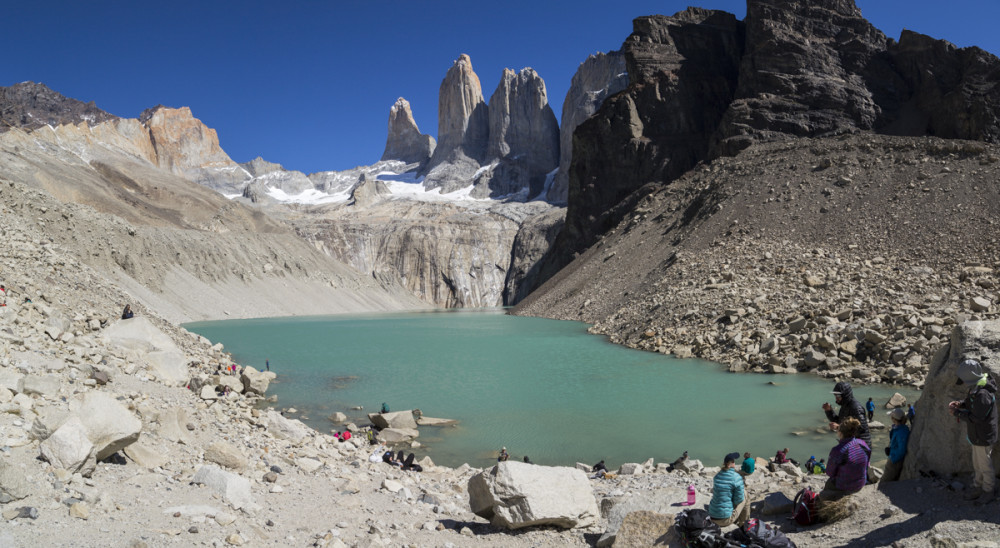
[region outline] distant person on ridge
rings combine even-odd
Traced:
[[[131,309],[130,304],[126,304],[123,310],[121,317],[122,320],[134,318],[134,314]]]
[[[964,496],[968,500],[976,499],[977,504],[984,504],[994,500],[995,474],[991,456],[993,446],[998,440],[998,415],[996,403],[997,384],[991,376],[983,370],[982,364],[978,360],[966,359],[959,364],[957,373],[958,379],[957,384],[964,384],[970,387],[965,400],[949,402],[949,409],[958,420],[967,422],[967,438],[972,446],[972,460],[974,472],[972,489]]]
[[[871,397],[867,400],[866,406],[868,421],[871,422],[874,416],[875,406]]]
[[[735,452],[725,455],[722,470],[716,474],[713,480],[713,495],[708,509],[710,518],[720,527],[725,527],[735,523],[740,526],[749,519],[750,505],[745,492],[744,479],[735,471],[735,462],[740,457],[739,453]]]
[[[269,359],[266,359],[265,362],[266,371],[270,371],[269,364]]]
[[[865,442],[870,458],[871,444],[871,437],[868,426],[866,414],[861,403],[854,398],[853,389],[848,381],[836,382],[833,392],[835,400],[840,406],[839,415],[834,415],[832,407],[829,403],[824,403],[822,407],[826,414],[831,430],[837,431],[841,423],[849,417],[856,418],[861,426],[856,436]],[[827,465],[832,467],[832,462]]]
[[[742,462],[741,468],[740,472],[743,477],[748,476],[754,473],[755,469],[756,460],[752,458],[750,452],[745,452],[743,456],[744,460]]]

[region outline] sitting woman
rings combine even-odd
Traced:
[[[867,481],[867,473],[871,450],[864,441],[856,437],[860,430],[860,422],[851,416],[842,422],[838,430],[840,441],[831,451],[829,455],[826,472],[829,477],[819,497],[824,500],[833,500],[860,491],[865,485]]]

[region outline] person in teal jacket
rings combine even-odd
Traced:
[[[742,462],[740,474],[745,477],[752,474],[755,470],[755,459],[751,457],[751,452],[745,452],[743,456],[744,458],[743,462]]]
[[[899,479],[903,466],[903,462],[907,452],[907,446],[910,429],[906,424],[907,418],[906,412],[901,408],[896,408],[890,414],[893,425],[890,431],[890,446],[886,448],[886,452],[888,459],[883,476],[881,481],[886,482],[895,481]]]
[[[713,479],[713,495],[709,507],[709,515],[713,522],[722,528],[735,523],[740,526],[749,518],[750,505],[745,494],[744,479],[735,471],[736,461],[741,456],[735,452],[726,455],[722,469]]]

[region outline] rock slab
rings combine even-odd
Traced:
[[[477,515],[491,521],[494,526],[515,529],[538,525],[552,525],[564,528],[577,528],[588,527],[596,523],[600,515],[594,494],[586,474],[574,468],[564,467],[547,467],[517,462],[505,461],[470,478],[468,485],[471,509]]]

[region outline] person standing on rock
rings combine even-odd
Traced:
[[[709,516],[720,528],[735,524],[741,527],[749,517],[750,505],[745,492],[744,480],[736,471],[736,461],[740,456],[738,452],[733,452],[725,456],[722,470],[715,475],[713,482],[713,495],[709,507]]]
[[[830,423],[830,429],[836,432],[847,418],[855,418],[861,426],[856,436],[865,442],[870,458],[871,438],[866,414],[861,403],[854,398],[853,391],[850,383],[846,381],[837,382],[832,392],[835,396],[835,401],[840,405],[839,414],[834,416],[831,404],[825,402],[822,406]]]
[[[881,482],[889,482],[898,480],[902,471],[903,461],[906,455],[909,434],[910,430],[906,423],[906,412],[901,408],[896,408],[889,414],[893,424],[890,433],[890,446],[885,449],[888,459]]]
[[[964,400],[949,402],[949,409],[958,420],[967,422],[968,441],[972,444],[972,458],[974,471],[973,488],[964,497],[969,500],[976,499],[976,503],[983,504],[994,501],[995,474],[991,457],[992,449],[998,438],[998,416],[996,402],[997,385],[990,375],[984,372],[981,362],[973,359],[967,359],[960,362],[957,373],[959,385],[965,384],[970,386],[967,396]]]
[[[866,406],[868,421],[871,422],[874,416],[875,406],[871,397],[867,400]]]

